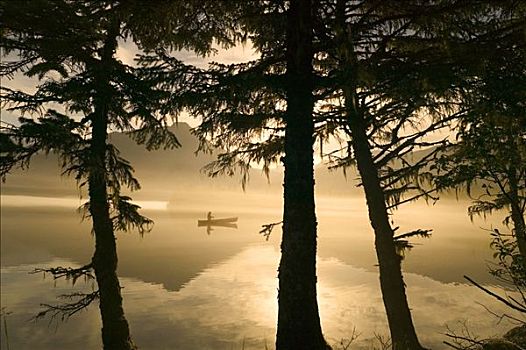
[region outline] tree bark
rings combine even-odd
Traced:
[[[313,155],[314,127],[312,116],[314,103],[312,92],[313,57],[312,48],[312,7],[311,0],[292,0],[287,19],[287,103],[285,137],[285,155],[283,161],[285,170],[284,181],[284,199],[283,232],[281,247],[282,253],[279,270],[279,292],[278,299],[279,307],[276,346],[277,350],[300,350],[328,349],[322,334],[318,309],[316,287],[316,236],[317,224],[315,212]]]
[[[393,349],[397,350],[418,349],[424,349],[419,343],[413,323],[405,291],[405,286],[401,269],[401,256],[397,253],[394,240],[394,231],[390,225],[388,212],[385,200],[385,196],[380,182],[377,169],[374,163],[367,136],[365,122],[356,105],[355,97],[353,91],[346,91],[346,102],[349,115],[349,125],[352,135],[352,144],[358,168],[364,189],[368,208],[369,218],[375,234],[375,245],[379,266],[381,291],[389,325]]]
[[[424,349],[419,343],[413,323],[406,295],[401,266],[402,257],[397,253],[394,238],[394,231],[390,225],[385,196],[371,151],[367,134],[367,125],[363,114],[360,110],[357,98],[357,75],[358,61],[354,50],[353,35],[346,22],[345,9],[346,4],[345,0],[338,0],[336,4],[336,18],[338,26],[339,42],[338,52],[344,66],[343,75],[343,89],[349,128],[351,132],[352,146],[358,170],[361,178],[365,193],[369,217],[375,236],[375,245],[379,267],[381,291],[388,321],[393,349],[398,350],[417,350]]]
[[[93,258],[93,265],[99,290],[100,300],[99,304],[102,322],[102,340],[104,349],[110,350],[126,350],[135,349],[130,334],[128,323],[125,318],[122,303],[121,289],[116,271],[118,262],[116,244],[107,195],[106,166],[107,129],[108,125],[108,111],[111,100],[108,77],[111,72],[111,61],[117,45],[116,41],[118,30],[118,25],[116,33],[113,27],[108,32],[108,37],[105,43],[102,54],[96,77],[97,81],[97,89],[95,101],[95,110],[92,116],[92,131],[89,183],[90,210],[96,243],[95,252]]]
[[[523,212],[521,212],[520,207],[512,205],[512,213],[511,215],[514,227],[514,232],[518,245],[520,253],[526,265],[526,225]]]
[[[517,171],[514,165],[509,170],[508,178],[510,190],[509,197],[510,198],[511,216],[514,228],[514,233],[520,253],[523,259],[523,261],[526,265],[526,225],[524,216],[524,212],[521,208],[521,203],[519,197],[518,182],[516,174]]]

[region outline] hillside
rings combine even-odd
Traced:
[[[171,193],[180,190],[190,191],[195,189],[208,191],[219,190],[230,190],[241,191],[240,176],[210,178],[201,172],[201,168],[215,159],[215,155],[205,154],[195,154],[198,144],[196,137],[192,135],[188,123],[179,123],[171,129],[177,136],[183,147],[173,150],[164,150],[148,151],[142,146],[138,145],[126,135],[119,133],[110,134],[110,141],[121,151],[121,155],[130,161],[135,170],[135,174],[142,186],[142,190],[134,194],[134,198],[146,198],[160,200],[169,199]],[[38,155],[33,158],[29,169],[18,169],[8,176],[6,182],[1,185],[2,194],[17,194],[47,196],[75,196],[79,193],[74,179],[61,176],[60,162],[55,155]],[[354,186],[356,175],[354,171],[348,172],[346,179],[341,171],[330,171],[321,165],[316,168],[316,188],[318,193],[332,195],[343,195],[357,193],[361,190]],[[281,192],[283,175],[281,166],[272,170],[268,180],[260,169],[252,169],[246,191],[270,191]]]

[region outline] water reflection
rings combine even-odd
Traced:
[[[269,245],[250,245],[237,255],[206,269],[176,292],[169,291],[158,284],[149,284],[133,278],[122,278],[124,305],[136,342],[146,349],[180,348],[185,349],[240,349],[244,342],[246,349],[264,349],[265,342],[271,349],[275,332],[277,309],[277,287],[276,270],[280,252]],[[319,259],[318,265],[320,310],[326,335],[332,343],[350,336],[354,327],[361,334],[355,348],[365,348],[371,345],[375,333],[388,334],[387,325],[377,281],[377,273],[350,266],[336,259]],[[511,325],[505,322],[498,324],[496,319],[484,310],[480,303],[497,312],[504,311],[502,306],[473,287],[463,284],[444,284],[429,278],[409,273],[406,278],[411,284],[408,295],[413,308],[415,322],[419,325],[422,340],[434,348],[440,348],[446,324],[454,328],[459,326],[459,322],[467,320],[471,330],[481,336],[489,336],[504,332]],[[23,272],[29,267],[2,268],[2,284],[7,287],[2,292],[2,305],[6,305],[14,312],[11,318],[12,348],[33,348],[37,349],[78,348],[79,335],[84,335],[93,342],[84,348],[96,348],[100,341],[93,337],[99,322],[93,308],[59,328],[56,332],[49,335],[56,342],[42,342],[36,334],[45,334],[48,329],[45,323],[34,324],[25,322],[38,303],[72,287],[59,284],[56,290],[49,290],[49,282],[37,280]],[[67,331],[73,325],[79,330],[74,332]]]
[[[55,281],[48,275],[35,275],[30,273],[36,266],[32,264],[1,268],[1,275],[2,292],[1,297],[2,306],[7,308],[11,313],[7,319],[8,335],[11,349],[76,349],[82,347],[89,349],[102,348],[100,333],[101,324],[100,315],[96,307],[87,308],[67,322],[35,322],[31,320],[40,309],[39,305],[42,303],[55,304],[59,295],[81,292],[89,292],[97,288],[93,283],[86,284],[82,283],[73,284],[60,280]],[[56,266],[75,266],[71,261],[57,260],[53,260],[38,264],[43,268],[50,268]],[[2,344],[5,345],[4,329],[2,324]]]
[[[231,205],[229,198],[212,198],[216,206],[225,209],[217,217],[228,217],[233,211],[243,217],[238,230],[221,229],[221,233],[206,237],[195,222],[203,212],[188,209],[151,211],[148,215],[156,221],[155,229],[143,238],[129,233],[118,234],[119,275],[124,307],[135,342],[145,349],[242,349],[261,349],[273,347],[277,310],[277,264],[279,260],[279,233],[272,233],[268,242],[259,233],[262,224],[275,221],[280,212],[280,200],[254,196],[248,200],[255,205]],[[95,306],[57,327],[46,322],[33,323],[26,321],[38,312],[40,303],[55,303],[57,295],[78,291],[89,292],[92,286],[81,283],[73,286],[58,281],[55,289],[50,281],[27,273],[37,266],[80,266],[91,258],[92,237],[90,223],[81,223],[72,205],[55,207],[8,205],[3,196],[1,219],[2,307],[13,313],[7,317],[11,348],[57,349],[100,348],[100,316]],[[477,303],[482,303],[496,312],[502,311],[501,306],[473,287],[461,283],[463,274],[468,274],[487,286],[490,282],[484,261],[491,259],[488,237],[478,227],[500,223],[470,223],[463,208],[456,203],[445,202],[434,207],[414,204],[395,214],[402,227],[424,224],[434,228],[434,236],[410,252],[404,263],[409,299],[422,343],[440,349],[446,324],[456,327],[460,321],[467,320],[471,330],[481,336],[497,335],[512,327],[504,322],[500,324]],[[354,327],[360,335],[356,348],[369,346],[375,333],[388,334],[379,288],[372,236],[362,200],[353,198],[327,199],[321,198],[318,203],[320,244],[318,261],[319,301],[323,327],[331,343],[351,336]],[[258,214],[258,203],[265,203],[266,209]]]
[[[97,255],[97,248],[92,263],[79,267],[54,267],[38,268],[32,272],[51,276],[54,281],[65,281],[73,286],[83,279],[86,283],[91,281],[91,291],[80,290],[58,295],[58,300],[52,303],[40,303],[42,308],[34,317],[35,321],[47,319],[51,322],[66,322],[79,313],[87,309],[98,301],[102,323],[102,341],[104,349],[136,349],[131,337],[128,322],[124,314],[124,310],[122,305],[121,286],[115,270],[110,267],[117,265],[96,266],[94,262]],[[5,323],[4,325],[6,335],[7,329]]]
[[[248,195],[245,207],[237,204],[240,199],[236,194],[233,200],[223,193],[211,197],[197,194],[188,201],[194,201],[196,196],[201,205],[195,209],[184,207],[179,210],[151,211],[147,213],[155,222],[154,230],[143,238],[133,234],[119,234],[119,275],[138,278],[147,282],[161,283],[171,290],[176,290],[200,271],[214,263],[225,259],[239,252],[248,244],[261,242],[264,238],[257,233],[261,231],[261,225],[276,221],[281,215],[280,199],[272,196]],[[492,253],[489,247],[489,236],[480,228],[499,227],[502,217],[492,217],[492,221],[475,220],[472,224],[466,214],[467,205],[453,201],[443,201],[434,206],[428,206],[420,203],[410,204],[394,214],[401,230],[407,230],[415,226],[433,227],[433,238],[419,241],[403,262],[404,271],[412,272],[445,282],[464,282],[462,275],[466,274],[483,283],[488,283],[492,281],[487,272],[486,262],[492,260]],[[53,207],[36,207],[33,200],[15,206],[9,204],[12,196],[2,196],[1,227],[1,266],[9,266],[46,261],[55,257],[65,258],[81,264],[90,259],[93,244],[89,224],[80,220],[76,212],[74,202],[69,208]],[[318,254],[324,258],[336,258],[350,265],[376,271],[373,238],[365,209],[365,204],[361,198],[332,198],[320,197],[318,201],[319,241]],[[229,212],[237,212],[245,218],[238,225],[238,230],[223,230],[211,240],[206,238],[196,226],[195,221],[202,216],[201,208],[206,196],[216,206],[228,211],[218,215],[227,216]],[[280,230],[274,230],[268,242],[279,249]],[[265,204],[264,210],[258,211],[258,203]]]
[[[93,281],[91,291],[77,291],[58,295],[58,301],[41,303],[43,309],[36,313],[35,319],[48,319],[52,322],[57,320],[66,321],[80,312],[88,308],[96,301],[98,302],[102,324],[101,328],[103,348],[115,350],[121,349],[127,350],[136,348],[131,338],[128,322],[125,317],[122,305],[121,287],[117,274],[117,249],[114,234],[109,215],[106,209],[103,223],[108,225],[100,227],[100,219],[98,225],[92,212],[94,237],[96,242],[94,254],[89,263],[79,267],[72,267],[54,266],[43,268],[38,268],[33,272],[41,272],[45,275],[50,275],[55,281],[64,280],[74,285],[79,280]],[[17,196],[12,196],[9,207],[21,207]],[[65,199],[58,199],[56,209],[64,206]],[[38,199],[32,202],[33,208],[40,207]],[[41,221],[35,220],[34,224],[41,225],[47,218]],[[22,214],[18,213],[21,220],[29,220]],[[63,231],[64,227],[54,227],[58,231]],[[40,230],[36,229],[37,234],[43,234]],[[15,209],[16,212],[24,211]],[[94,284],[98,288],[93,288]]]
[[[228,228],[237,229],[237,223],[238,217],[218,218],[214,217],[211,212],[208,212],[206,220],[198,220],[198,227],[206,227],[207,234],[210,235],[213,230],[213,227],[221,227]]]

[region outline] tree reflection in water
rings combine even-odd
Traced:
[[[59,267],[43,269],[35,269],[35,273],[41,272],[51,274],[54,279],[63,279],[70,280],[74,285],[80,278],[87,282],[97,280],[98,289],[88,293],[82,292],[76,292],[58,296],[64,301],[56,304],[41,304],[45,308],[36,315],[34,319],[50,318],[51,320],[58,319],[65,322],[74,315],[90,306],[93,301],[99,300],[102,324],[102,340],[104,349],[137,349],[131,338],[129,326],[124,314],[120,284],[116,271],[117,257],[114,243],[113,248],[114,254],[107,255],[106,259],[114,256],[115,264],[95,266],[94,262],[97,255],[97,249],[91,263],[79,268],[69,268]]]

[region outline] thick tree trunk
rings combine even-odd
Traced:
[[[397,253],[394,240],[394,232],[389,222],[389,218],[384,195],[368,142],[364,120],[356,108],[352,91],[345,96],[350,118],[349,124],[352,134],[352,143],[358,168],[366,196],[370,221],[375,232],[375,244],[379,266],[381,289],[389,325],[393,349],[397,350],[416,349],[423,349],[419,342],[416,334],[407,300],[401,268],[401,256]]]
[[[287,40],[287,103],[284,168],[285,166],[283,233],[281,248],[282,254],[279,270],[279,305],[276,350],[292,350],[327,349],[322,333],[318,309],[316,287],[316,233],[317,225],[315,211],[313,161],[314,126],[312,116],[314,100],[312,94],[312,41],[311,4],[310,0],[292,0],[288,15]]]
[[[524,214],[517,205],[513,206],[512,204],[512,211],[511,215],[514,227],[514,233],[518,244],[519,250],[524,262],[526,263],[526,225],[525,221]]]
[[[521,204],[519,198],[518,182],[516,174],[516,169],[513,165],[509,171],[508,181],[509,180],[510,193],[509,193],[511,212],[511,218],[513,223],[514,229],[514,234],[518,245],[519,251],[522,257],[525,264],[526,264],[526,225],[524,216],[524,212],[521,208]]]
[[[98,73],[98,89],[95,101],[95,109],[92,119],[92,132],[89,182],[90,211],[93,223],[93,227],[96,243],[93,265],[99,290],[100,299],[99,303],[102,321],[102,339],[104,350],[126,350],[135,349],[130,336],[128,323],[125,318],[122,303],[121,289],[117,275],[117,255],[116,244],[107,195],[106,167],[105,163],[107,142],[108,108],[111,99],[108,88],[108,76],[111,71],[111,58],[116,47],[116,36],[115,29],[108,32],[108,38],[105,44]]]
[[[103,168],[98,168],[96,172],[89,177],[90,210],[93,222],[93,226],[96,242],[95,253],[93,259],[93,264],[100,295],[100,307],[102,322],[102,337],[104,349],[134,349],[130,336],[128,324],[125,318],[122,303],[121,290],[116,272],[117,268],[117,257],[116,244],[107,200],[106,183]],[[102,122],[93,124],[93,132],[92,147],[93,155],[97,157],[97,163],[103,162],[104,158],[99,152],[105,153],[106,123]],[[98,150],[103,146],[104,151]]]

